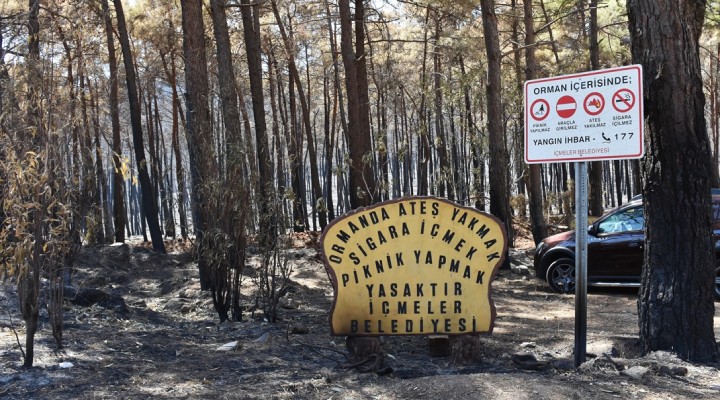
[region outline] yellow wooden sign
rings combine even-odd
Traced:
[[[388,335],[474,334],[492,331],[496,310],[491,299],[491,281],[507,251],[507,236],[502,223],[491,215],[438,198],[428,197],[415,197],[381,203],[369,207],[356,210],[336,220],[326,228],[320,238],[324,262],[331,276],[335,296],[330,316],[331,330],[334,335],[352,335],[365,336]]]

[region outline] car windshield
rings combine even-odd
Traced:
[[[598,233],[612,233],[634,231],[642,230],[644,226],[644,219],[642,207],[634,207],[611,215],[598,224]]]

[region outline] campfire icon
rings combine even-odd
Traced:
[[[593,97],[587,104],[589,108],[591,106],[597,108],[595,109],[599,109],[602,107],[602,103],[600,101],[597,97]]]
[[[586,113],[591,116],[596,116],[600,114],[603,110],[605,106],[605,100],[602,94],[596,92],[592,92],[586,96],[583,103],[583,107]]]

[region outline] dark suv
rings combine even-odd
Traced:
[[[604,214],[588,228],[588,286],[601,287],[639,287],[645,238],[644,233],[644,222],[642,196],[636,196],[629,202]],[[552,290],[563,293],[575,292],[575,231],[569,231],[548,237],[538,244],[534,257],[534,265],[537,277],[546,281]],[[715,240],[716,259],[720,262],[720,190],[714,189],[712,193],[713,199],[713,236]],[[716,269],[715,288],[715,297],[720,301],[720,266]]]

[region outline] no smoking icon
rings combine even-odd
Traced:
[[[634,106],[635,102],[635,95],[631,90],[627,89],[621,89],[616,91],[612,98],[612,104],[615,110],[621,113],[629,112]]]
[[[530,108],[530,114],[533,119],[537,121],[541,121],[545,119],[549,114],[549,103],[544,99],[536,99],[532,104]]]

